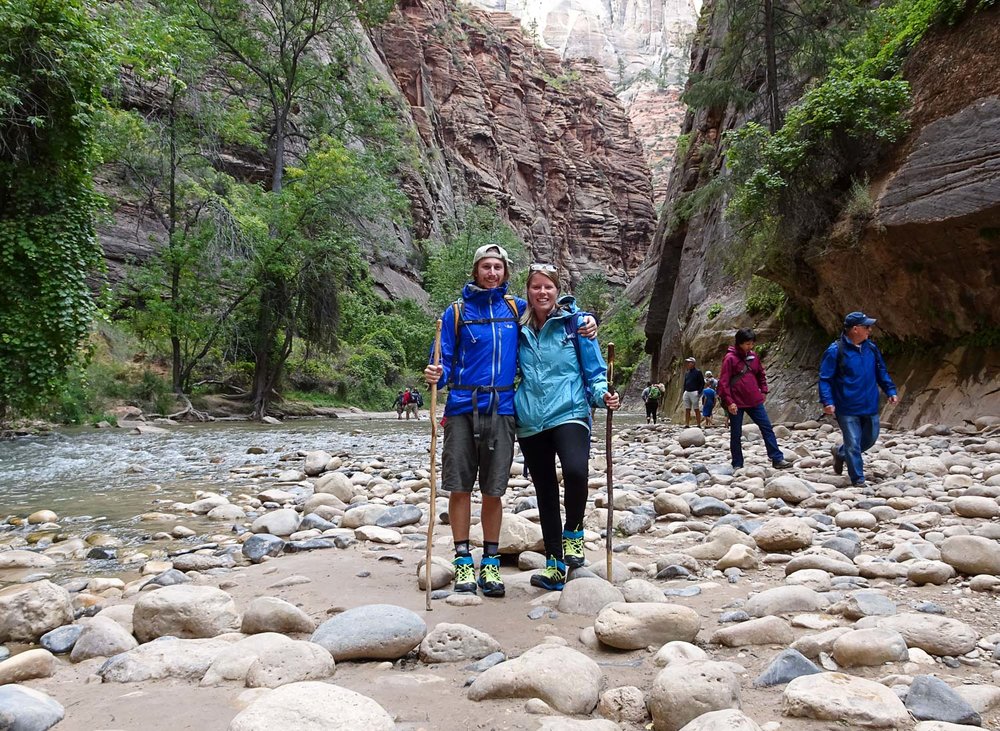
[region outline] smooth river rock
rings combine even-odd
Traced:
[[[234,601],[230,595],[216,587],[192,585],[176,585],[141,594],[135,605],[133,616],[134,635],[141,642],[147,642],[158,637],[171,636],[183,639],[206,638],[237,630],[240,625],[240,616]]]
[[[597,637],[603,644],[620,649],[640,649],[651,645],[655,647],[674,640],[689,642],[693,641],[701,628],[701,618],[692,608],[683,605],[655,602],[626,603],[619,602],[606,605],[598,614],[594,626]]]
[[[784,715],[818,720],[833,721],[845,724],[847,728],[903,728],[909,724],[909,715],[899,697],[887,687],[877,682],[839,673],[827,673],[802,676],[791,681],[783,693]]]
[[[386,604],[374,604],[350,609],[323,622],[312,635],[311,641],[327,649],[337,661],[356,659],[398,659],[419,645],[428,632],[423,618],[410,610],[398,606]]]
[[[242,620],[241,631],[245,634],[252,634],[274,632],[283,634],[312,633],[316,628],[315,622],[300,608],[284,600],[274,597],[257,597],[251,603],[244,614]]]
[[[282,686],[263,695],[248,706],[235,717],[228,726],[228,731],[326,731],[391,731],[396,728],[393,719],[377,702],[366,696],[336,685],[319,682],[300,682]]]
[[[565,714],[589,714],[598,703],[602,674],[596,662],[578,651],[556,644],[543,644],[530,649],[519,657],[489,668],[476,678],[468,690],[468,698],[476,701],[494,698],[539,698],[555,710]],[[573,678],[573,682],[566,682],[566,678]]]
[[[12,731],[46,731],[56,725],[64,718],[65,712],[62,705],[44,693],[25,686],[14,684],[0,685],[0,729]]]
[[[652,715],[654,731],[677,731],[696,718],[708,712],[740,708],[740,683],[727,664],[713,661],[697,661],[689,663],[672,664],[660,671],[648,693],[648,706]]]
[[[500,644],[488,634],[467,625],[454,623],[439,623],[421,642],[419,648],[420,659],[426,663],[438,663],[477,660],[501,650]]]

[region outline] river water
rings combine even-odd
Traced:
[[[127,429],[78,429],[58,431],[50,435],[0,442],[0,523],[10,514],[23,517],[41,508],[56,511],[63,526],[85,523],[87,528],[112,532],[126,538],[142,532],[135,516],[158,509],[158,503],[191,502],[197,489],[231,493],[264,488],[271,481],[260,479],[278,467],[301,469],[302,461],[294,458],[295,452],[323,449],[333,454],[346,453],[357,459],[380,460],[397,471],[427,466],[431,422],[388,419],[326,419],[290,421],[278,427],[246,422],[221,422],[166,427],[166,433],[138,435]],[[250,447],[262,449],[263,454],[248,454]]]

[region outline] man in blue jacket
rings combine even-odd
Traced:
[[[517,370],[518,322],[526,307],[526,301],[507,294],[511,263],[505,248],[491,243],[478,248],[473,257],[472,281],[464,285],[461,298],[442,314],[441,366],[428,365],[423,372],[428,384],[448,385],[442,455],[441,489],[449,492],[449,519],[455,545],[455,592],[476,593],[478,586],[486,597],[502,597],[506,593],[500,572],[499,537],[502,518],[502,497],[506,490],[513,457],[515,427],[514,414],[514,381]],[[482,496],[481,519],[484,537],[484,550],[477,583],[470,547],[471,495],[477,475]],[[596,321],[589,314],[578,332],[588,338],[596,334]],[[433,505],[430,518],[435,519]]]
[[[889,375],[882,355],[877,346],[869,339],[875,319],[856,311],[846,316],[841,337],[827,348],[822,359],[819,376],[819,394],[825,414],[835,415],[843,435],[843,445],[832,448],[834,473],[842,474],[845,463],[853,486],[865,487],[862,454],[874,444],[879,434],[879,386],[885,392],[891,405],[898,402],[897,389]]]

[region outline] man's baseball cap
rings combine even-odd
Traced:
[[[497,258],[503,261],[508,270],[511,268],[511,262],[506,250],[497,244],[486,244],[478,248],[474,254],[473,263],[474,270],[479,261],[485,258]]]
[[[844,323],[844,329],[859,325],[869,327],[875,324],[877,320],[868,316],[864,313],[860,311],[850,312],[845,318]]]
[[[696,362],[696,359],[693,357],[687,357],[684,362],[688,362],[692,363]]]

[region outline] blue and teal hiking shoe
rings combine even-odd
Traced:
[[[484,556],[481,561],[478,583],[483,592],[484,596],[494,598],[505,597],[505,587],[500,572],[500,560],[498,556]]]
[[[477,590],[474,567],[474,563],[471,555],[464,555],[462,556],[456,556],[453,560],[453,564],[455,571],[454,592],[459,593],[468,593],[475,594]]]
[[[547,561],[545,569],[531,576],[530,581],[531,585],[551,591],[563,590],[565,584],[567,568],[565,563],[551,556]]]
[[[566,565],[573,568],[581,567],[585,564],[584,545],[584,533],[582,529],[575,531],[564,531],[562,537],[562,545]]]

